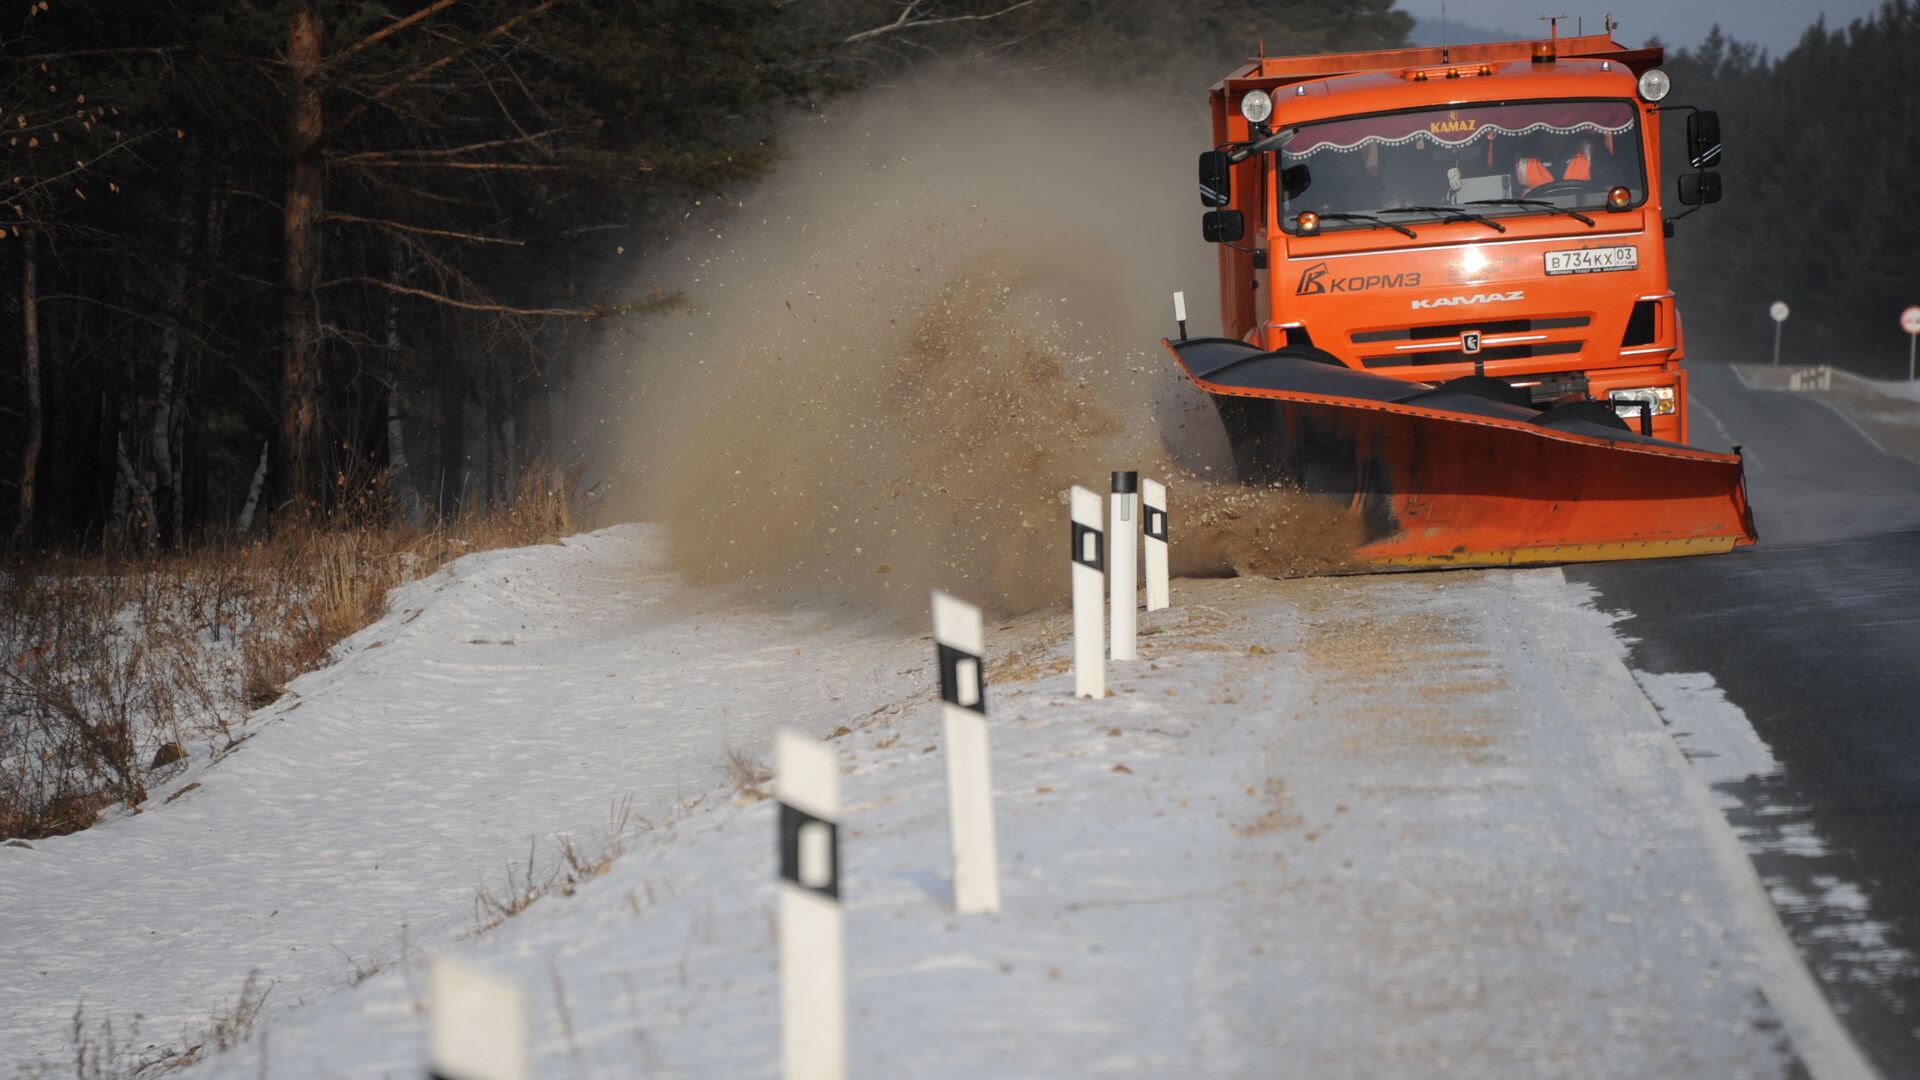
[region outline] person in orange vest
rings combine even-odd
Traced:
[[[1574,146],[1565,136],[1558,136],[1544,142],[1542,153],[1523,153],[1515,159],[1514,172],[1516,188],[1523,192],[1557,181],[1590,181],[1593,177],[1591,145],[1584,139]]]

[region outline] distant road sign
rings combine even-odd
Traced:
[[[1789,316],[1789,307],[1784,301],[1776,301],[1769,307],[1769,315],[1775,322],[1785,322]]]
[[[1902,330],[1912,335],[1920,335],[1920,305],[1908,306],[1901,314],[1900,323]]]

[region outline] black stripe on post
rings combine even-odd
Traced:
[[[941,693],[943,701],[984,715],[986,711],[984,697],[985,689],[983,661],[981,657],[943,643],[936,643],[940,668]],[[964,678],[960,670],[962,660],[972,660],[970,674]],[[973,702],[969,704],[963,701],[962,689],[970,689]],[[970,679],[972,685],[968,687],[962,683]]]
[[[1072,558],[1074,562],[1104,573],[1104,533],[1099,529],[1087,526],[1075,521],[1072,525]],[[1084,538],[1090,534],[1093,538],[1091,557],[1087,557],[1087,546]]]
[[[1137,489],[1138,473],[1134,471],[1114,471],[1111,475],[1111,489],[1113,494],[1129,494],[1136,493]]]
[[[1166,511],[1161,508],[1143,504],[1144,526],[1145,536],[1164,542],[1168,541],[1167,520]]]
[[[780,875],[782,879],[804,889],[835,899],[839,899],[839,856],[837,823],[821,819],[783,802],[779,806]],[[829,836],[828,849],[829,856],[828,879],[824,884],[812,884],[802,881],[800,874],[800,838],[803,831],[810,828],[826,828]]]

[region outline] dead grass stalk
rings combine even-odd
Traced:
[[[201,742],[213,757],[245,738],[234,730],[250,712],[278,701],[296,676],[328,664],[333,646],[380,618],[390,591],[472,551],[553,542],[577,529],[588,502],[577,473],[538,467],[503,508],[423,527],[382,521],[282,528],[258,542],[211,545],[191,552],[16,556],[0,563],[0,839],[30,840],[84,829],[115,805],[138,811],[155,779],[168,779],[191,758],[190,746]]]

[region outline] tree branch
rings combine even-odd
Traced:
[[[889,24],[856,33],[844,39],[841,44],[848,45],[897,32],[944,24],[991,20],[1028,6],[1037,0],[1022,0],[998,11],[986,14],[936,17],[912,20],[911,16],[919,6],[919,0],[910,0],[895,21]]]
[[[450,162],[414,160],[385,161],[363,155],[357,155],[352,158],[338,159],[335,163],[342,163],[365,169],[376,168],[423,168],[480,171],[560,172],[578,171],[573,166],[550,164],[503,162]]]
[[[420,149],[398,148],[387,150],[367,151],[339,156],[329,159],[336,163],[355,163],[363,161],[390,161],[448,157],[465,153],[534,141],[555,133],[550,129],[545,131],[519,136],[466,144],[462,146],[434,149]]]
[[[403,89],[443,68],[483,44],[505,34],[520,23],[544,13],[557,5],[560,0],[543,0],[543,2],[495,27],[468,45],[421,67],[403,78],[381,89],[350,111],[328,132],[326,138],[330,138],[347,129],[369,111]]]
[[[483,243],[516,246],[524,246],[524,241],[413,225],[387,220],[367,218],[352,214],[339,212],[328,212],[323,217],[322,221],[338,221],[364,224],[386,229]]]
[[[322,282],[320,287],[325,288],[353,284],[371,285],[397,293],[416,297],[465,310],[520,316],[596,317],[604,313],[598,308],[576,309],[554,308],[519,308],[506,305],[471,302],[373,277],[363,276],[350,276]]]
[[[331,64],[342,61],[371,46],[453,5],[457,0],[436,0],[432,4],[385,27],[370,34],[325,62]]]
[[[130,46],[124,47],[86,49],[25,55],[15,59],[16,63],[29,63],[85,57],[146,54],[164,56],[176,51],[184,50],[186,46]]]

